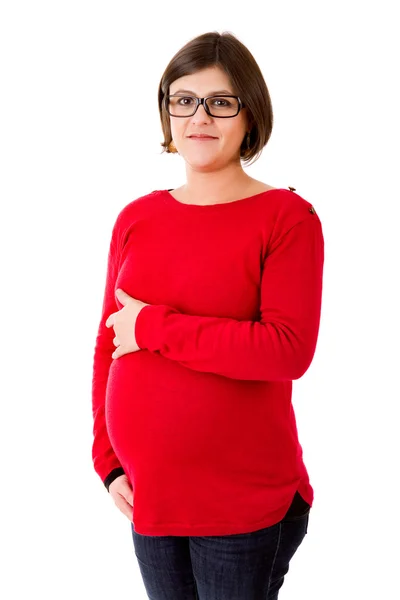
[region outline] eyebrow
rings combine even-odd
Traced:
[[[228,90],[215,90],[217,91],[212,91],[207,94],[207,96],[210,96],[219,94],[223,94],[234,95],[233,92],[232,92]],[[193,95],[196,96],[196,94],[194,91],[182,89],[178,89],[180,90],[175,91],[172,95],[180,93],[188,93]]]

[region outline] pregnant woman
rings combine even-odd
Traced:
[[[95,470],[119,508],[129,519],[135,552],[148,597],[154,600],[276,600],[291,560],[306,535],[313,493],[298,436],[292,401],[292,383],[307,371],[315,353],[320,322],[324,253],[322,226],[314,207],[291,188],[277,188],[248,176],[242,167],[259,157],[270,137],[274,120],[270,97],[263,75],[250,51],[233,34],[209,32],[190,40],[170,61],[159,83],[158,102],[166,152],[180,154],[186,166],[186,181],[178,188],[152,191],[132,201],[118,213],[111,235],[104,299],[94,354],[92,395],[93,407],[93,461]]]

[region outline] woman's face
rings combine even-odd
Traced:
[[[202,104],[193,116],[183,118],[170,116],[170,124],[173,141],[179,153],[190,166],[196,169],[203,169],[220,167],[230,162],[239,160],[240,147],[247,130],[247,118],[246,109],[242,109],[236,116],[229,118],[223,118],[213,117],[207,114]],[[175,80],[170,86],[169,94],[178,94],[195,96],[201,98],[220,93],[236,95],[226,73],[218,67],[210,67]],[[188,136],[197,133],[203,133],[213,136],[217,139],[209,141],[199,141]]]

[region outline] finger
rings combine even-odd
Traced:
[[[118,338],[116,337],[114,337],[113,342],[115,346],[120,346],[120,342]]]
[[[118,492],[121,498],[125,501],[131,506],[133,506],[133,491],[129,484],[127,482],[122,488],[122,490]]]
[[[133,492],[132,488],[129,487],[127,491],[125,493],[125,499],[128,503],[129,505],[133,506],[133,501],[134,503],[133,496]]]
[[[132,520],[133,512],[133,507],[129,504],[126,502],[124,498],[120,497],[116,503],[120,511],[130,520]]]
[[[125,291],[119,288],[115,292],[118,298],[124,306],[125,306],[132,297],[128,295]]]
[[[107,319],[105,323],[106,327],[109,327],[113,325],[114,323],[114,315],[117,313],[112,313]]]

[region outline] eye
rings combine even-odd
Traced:
[[[188,106],[194,102],[194,99],[191,97],[181,97],[180,99],[179,97],[178,104],[185,106]]]
[[[226,107],[231,105],[231,103],[227,100],[224,98],[213,98],[212,102],[218,107]]]

